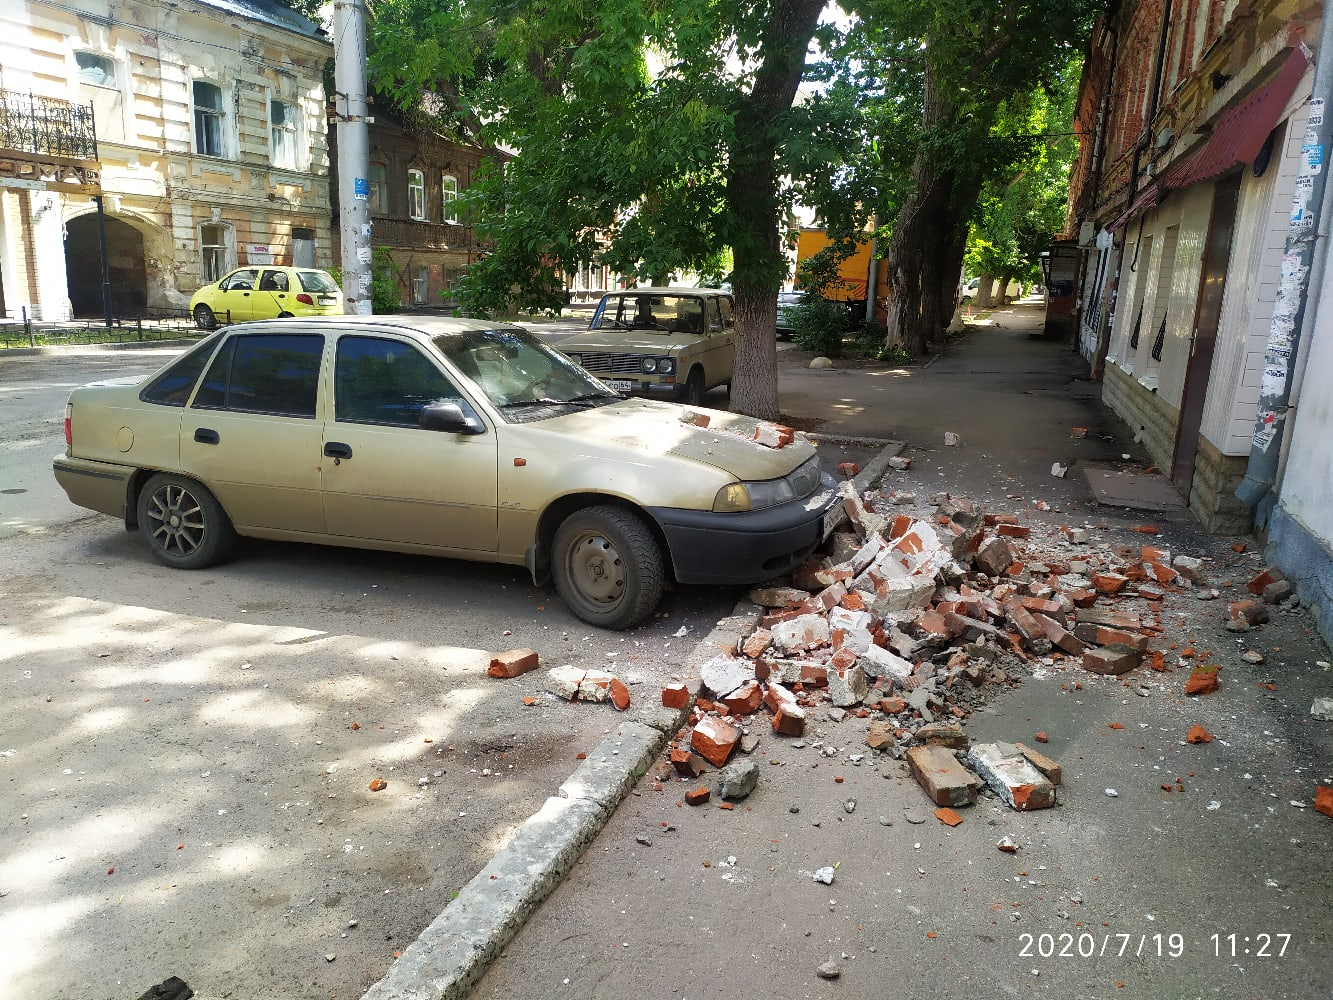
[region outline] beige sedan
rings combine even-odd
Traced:
[[[146,379],[95,383],[72,391],[66,412],[66,451],[54,460],[55,476],[73,503],[120,518],[142,532],[154,556],[171,567],[198,570],[228,557],[237,536],[319,543],[525,565],[539,584],[549,575],[575,615],[605,628],[631,627],[653,613],[668,575],[681,583],[750,583],[781,575],[805,558],[827,533],[838,495],[821,471],[812,445],[800,437],[778,448],[756,442],[757,420],[710,410],[706,430],[682,407],[659,401],[625,398],[522,330],[481,321],[417,317],[340,317],[246,323],[218,332]]]

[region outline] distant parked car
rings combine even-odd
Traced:
[[[221,323],[299,316],[341,315],[343,311],[341,290],[331,275],[319,269],[275,266],[251,266],[233,270],[218,281],[200,288],[191,299],[190,307],[196,326],[211,331]]]
[[[1005,304],[1009,304],[1023,296],[1023,285],[1016,281],[1011,281],[1002,296],[993,292],[992,299],[993,304],[1001,301]],[[980,279],[975,276],[965,284],[960,294],[960,304],[967,305],[975,303]]]
[[[796,333],[796,324],[797,308],[809,300],[809,292],[799,291],[779,292],[777,300],[777,335],[779,339],[790,339]]]
[[[576,363],[621,393],[699,404],[707,390],[719,385],[731,386],[734,353],[734,320],[731,294],[720,290],[697,288],[650,287],[608,292],[598,304],[587,333],[564,339],[558,347]]]

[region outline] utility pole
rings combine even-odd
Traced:
[[[364,0],[337,0],[334,5],[335,83],[335,105],[338,166],[339,220],[341,240],[344,311],[349,314],[372,314],[372,268],[367,101],[366,89],[365,20]]]

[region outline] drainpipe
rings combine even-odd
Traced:
[[[1318,282],[1323,276],[1311,266],[1325,257],[1329,192],[1321,165],[1333,131],[1326,109],[1333,98],[1333,58],[1317,59],[1309,111],[1310,119],[1303,140],[1302,158],[1292,201],[1291,221],[1285,243],[1279,284],[1275,297],[1252,447],[1245,477],[1235,491],[1236,497],[1255,509],[1255,526],[1263,527],[1272,508],[1284,442],[1284,432],[1290,410],[1296,359],[1309,305],[1318,305]],[[1322,22],[1317,55],[1333,57],[1333,17],[1324,16]],[[1317,316],[1317,309],[1310,308],[1307,317]]]

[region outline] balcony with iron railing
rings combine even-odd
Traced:
[[[46,156],[54,156],[83,161],[96,161],[98,156],[93,107],[54,98],[49,98],[0,89],[0,149]]]
[[[421,220],[397,219],[377,216],[372,218],[373,242],[387,246],[475,252],[480,250],[473,227],[466,225],[430,222]]]

